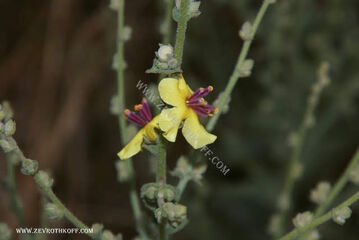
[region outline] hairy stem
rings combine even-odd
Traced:
[[[186,175],[184,177],[180,179],[177,185],[177,187],[178,193],[176,201],[180,201],[180,200],[185,189],[187,185],[190,180],[190,177]]]
[[[117,69],[117,98],[123,111],[125,104],[125,95],[124,72],[125,61],[124,58],[124,41],[123,37],[124,33],[124,0],[119,0],[118,8],[117,13],[118,34],[117,45],[117,63],[118,61]],[[137,230],[143,239],[148,239],[146,232],[144,228],[143,217],[142,211],[141,211],[139,198],[136,191],[136,186],[133,166],[132,159],[128,159],[126,162],[126,167],[131,177],[129,179],[129,196],[132,209],[133,210],[136,223]],[[121,139],[122,144],[125,144],[127,140],[126,127],[126,121],[122,112],[120,111],[118,115],[120,131]]]
[[[162,35],[162,42],[163,44],[167,44],[170,43],[171,37],[171,30],[172,12],[174,0],[162,0],[160,1],[164,1],[166,5],[166,8],[164,20],[162,24],[163,28],[161,29]]]
[[[358,148],[355,154],[344,172],[336,183],[333,188],[330,192],[328,196],[323,203],[320,204],[316,210],[314,214],[315,218],[321,215],[326,211],[328,207],[342,190],[349,180],[349,175],[357,164],[359,163],[359,148]],[[304,235],[299,239],[305,239],[306,234],[302,234]]]
[[[287,174],[285,180],[284,186],[280,195],[282,203],[279,204],[279,226],[278,230],[275,234],[275,237],[278,237],[282,235],[284,231],[284,224],[291,206],[290,205],[293,191],[295,183],[298,178],[298,168],[300,168],[300,155],[302,151],[304,141],[306,137],[308,131],[312,124],[314,117],[314,110],[318,104],[320,95],[323,89],[329,82],[328,78],[328,74],[329,64],[325,62],[321,64],[318,70],[318,78],[317,82],[313,85],[311,94],[308,99],[307,105],[300,128],[296,134],[293,148],[288,168]]]
[[[218,106],[219,112],[212,117],[209,121],[206,127],[208,131],[212,131],[214,128],[220,116],[224,106],[232,92],[240,76],[239,71],[241,68],[246,58],[254,37],[261,22],[265,13],[267,10],[269,5],[271,4],[269,0],[264,0],[258,13],[253,24],[253,28],[252,35],[251,39],[245,41],[243,45],[236,64],[233,72],[230,78],[222,96],[219,100]]]
[[[44,184],[38,177],[38,175],[33,175],[35,176],[32,176],[35,182],[40,188],[42,192],[52,203],[56,204],[59,209],[64,213],[65,218],[69,220],[72,224],[78,228],[83,229],[88,229],[88,227],[73,214],[72,214],[70,210],[65,207],[65,206],[58,198],[52,190],[52,189],[45,185]],[[7,137],[6,139],[14,148],[12,151],[13,155],[14,153],[18,159],[22,162],[26,160],[26,158],[13,137]],[[88,233],[87,235],[92,238],[94,238],[93,234]],[[1,139],[4,136],[0,136]]]
[[[284,236],[278,239],[281,240],[291,240],[296,238],[301,234],[310,230],[328,221],[332,218],[332,211],[330,211],[320,217],[316,218],[309,224],[300,229],[301,230],[295,229],[293,230]],[[348,207],[353,204],[357,201],[359,200],[359,192],[358,192],[349,198],[344,202],[336,207],[338,209],[345,207]]]
[[[33,178],[42,191],[44,195],[48,197],[64,214],[64,215],[72,224],[81,229],[86,229],[90,228],[86,225],[73,214],[72,214],[70,210],[68,210],[65,206],[55,194],[52,190],[52,189],[43,184],[43,182],[37,177],[40,175],[35,175]],[[88,235],[92,237],[91,233],[90,235],[89,233]]]
[[[162,185],[166,184],[166,146],[162,138],[160,136],[160,139],[158,151],[158,159],[156,175],[156,182],[160,185]],[[166,221],[162,220],[159,224],[159,236],[160,240],[165,240],[167,239],[166,226],[167,225]],[[163,199],[159,199],[158,201],[159,203],[159,207],[161,207],[163,203]]]
[[[176,37],[174,54],[176,59],[178,62],[178,66],[181,67],[182,61],[184,44],[185,40],[185,36],[187,28],[188,16],[189,4],[189,0],[183,0],[181,1],[180,10],[180,16],[177,27],[177,32]]]
[[[20,226],[22,227],[26,227],[26,225],[23,214],[23,206],[17,190],[16,184],[15,173],[15,166],[11,159],[11,153],[7,154],[6,158],[7,162],[7,179],[6,184],[7,182],[7,188],[10,194],[11,208],[18,220]]]

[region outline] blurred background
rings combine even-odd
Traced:
[[[267,229],[269,219],[275,210],[277,196],[281,188],[291,149],[288,144],[288,137],[300,124],[311,88],[316,79],[316,71],[322,61],[331,63],[331,84],[324,91],[316,112],[316,124],[310,129],[301,158],[305,166],[303,176],[295,188],[293,215],[298,212],[315,208],[308,200],[309,190],[321,180],[335,181],[348,163],[359,143],[359,18],[359,2],[355,0],[280,0],[268,10],[248,56],[256,61],[251,78],[240,79],[232,95],[229,112],[221,117],[214,132],[219,138],[210,148],[231,169],[226,177],[210,163],[201,187],[192,182],[185,191],[184,202],[188,207],[190,223],[182,232],[175,235],[174,239],[229,239],[270,239]],[[38,160],[42,169],[49,170],[56,180],[54,191],[75,214],[87,224],[102,222],[110,231],[123,233],[126,240],[136,237],[133,217],[128,198],[127,185],[118,183],[114,165],[117,152],[121,149],[117,120],[109,111],[110,100],[116,91],[116,76],[111,67],[116,41],[116,14],[108,8],[109,2],[96,0],[0,0],[0,100],[9,100],[13,107],[18,128],[15,137],[27,157]],[[184,54],[184,77],[195,87],[213,85],[215,89],[207,100],[214,101],[225,85],[233,69],[241,47],[238,31],[243,22],[254,19],[262,0],[208,0],[201,3],[201,16],[189,22]],[[150,67],[161,36],[159,29],[164,13],[164,1],[126,0],[125,21],[133,30],[132,39],[126,43],[125,56],[127,64],[126,75],[126,105],[130,107],[139,102],[142,96],[135,86],[139,80],[156,83],[157,76],[143,73]],[[29,227],[38,227],[41,197],[32,180],[18,172],[17,180]],[[324,239],[342,239],[353,240],[358,238],[359,207],[355,207],[352,217],[343,228],[331,222],[319,228]],[[154,179],[147,170],[149,165],[148,154],[142,153],[134,158],[137,180],[137,188]],[[13,230],[17,225],[16,217],[9,209],[9,195],[0,185],[0,222],[7,222]],[[168,163],[172,170],[179,155],[190,152],[190,148],[181,135],[178,143],[170,145]],[[52,235],[47,239],[89,239],[84,236]],[[0,154],[0,177],[6,176],[4,155]],[[337,201],[344,199],[355,190],[350,184]],[[58,227],[73,227],[65,221],[48,223]],[[288,230],[293,226],[288,222]]]

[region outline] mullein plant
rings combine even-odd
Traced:
[[[146,72],[160,74],[161,78],[158,87],[159,96],[165,104],[158,115],[154,116],[147,101],[144,97],[140,104],[134,106],[134,110],[125,109],[124,70],[126,65],[124,59],[124,43],[130,39],[131,28],[124,25],[124,0],[111,0],[110,8],[117,12],[118,28],[117,51],[114,58],[113,66],[117,73],[118,91],[112,102],[111,111],[118,115],[121,140],[124,146],[118,153],[119,159],[116,164],[119,182],[128,182],[130,201],[134,213],[136,228],[139,235],[137,239],[168,239],[170,234],[174,234],[184,228],[188,222],[186,206],[180,204],[181,196],[188,182],[192,180],[198,182],[203,178],[206,166],[194,166],[190,158],[182,155],[178,160],[172,175],[179,178],[177,187],[167,184],[166,147],[171,142],[175,142],[180,129],[187,142],[195,149],[200,149],[217,140],[216,136],[210,133],[214,128],[221,114],[227,112],[231,93],[240,78],[250,76],[254,63],[247,55],[256,32],[268,7],[276,0],[264,0],[254,22],[245,22],[238,34],[244,43],[234,70],[224,91],[220,93],[214,107],[203,98],[215,89],[211,86],[192,90],[184,78],[185,74],[181,67],[186,29],[189,20],[200,15],[200,2],[192,0],[166,0],[166,15],[162,30],[164,44],[160,44],[151,68]],[[44,203],[44,212],[49,219],[54,220],[65,218],[78,228],[85,229],[89,227],[76,217],[60,200],[53,191],[54,180],[47,172],[38,169],[38,162],[25,157],[13,137],[16,127],[10,105],[4,101],[0,106],[0,146],[6,154],[8,178],[3,182],[10,195],[12,209],[22,227],[27,226],[22,214],[22,204],[16,189],[16,183],[14,175],[15,166],[20,164],[22,173],[32,178],[49,201]],[[331,219],[340,225],[344,224],[351,214],[350,205],[359,200],[359,192],[328,212],[324,213],[335,198],[349,181],[359,184],[359,150],[341,177],[333,187],[327,182],[323,181],[310,193],[310,200],[319,205],[314,213],[308,212],[300,213],[293,218],[294,230],[279,239],[286,240],[300,237],[304,239],[319,239],[319,233],[316,229],[319,225]],[[281,235],[294,181],[300,176],[301,168],[299,155],[306,130],[314,124],[313,112],[318,100],[320,91],[328,84],[328,65],[324,64],[319,72],[319,81],[313,88],[313,92],[308,101],[308,108],[303,121],[303,126],[293,138],[294,151],[286,184],[280,199],[280,213],[274,217],[271,226],[274,234]],[[136,192],[135,173],[131,158],[140,153],[142,149],[147,149],[156,159],[156,180],[141,187],[140,195]],[[98,222],[92,225],[93,231],[87,234],[90,238],[100,240],[122,240],[122,234],[114,234]],[[9,240],[12,232],[5,223],[0,223],[0,240]],[[174,48],[170,43],[171,16],[177,24],[177,32]],[[140,197],[146,207],[152,211],[152,217],[147,218],[141,209]],[[141,127],[131,140],[128,136],[134,132],[127,122]],[[210,117],[208,124],[204,127],[199,121],[204,117]],[[33,237],[22,235],[19,239],[30,239]]]

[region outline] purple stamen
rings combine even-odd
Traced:
[[[127,109],[125,111],[125,115],[126,119],[130,121],[132,123],[133,123],[142,127],[146,125],[147,123],[139,116],[135,113]]]
[[[143,114],[144,114],[147,121],[150,122],[152,119],[152,115],[150,110],[149,105],[146,99],[144,97],[142,100],[142,108],[140,109],[140,113],[143,112]]]
[[[208,116],[213,116],[213,112],[214,113],[218,112],[218,109],[214,108],[214,106],[208,104],[204,101],[203,97],[209,94],[209,92],[213,91],[213,88],[214,87],[210,86],[206,88],[200,88],[193,93],[186,101],[186,105],[194,110],[198,115],[207,117]]]
[[[208,117],[209,116],[208,112],[207,112],[200,108],[193,108],[194,111],[198,114],[204,117]]]

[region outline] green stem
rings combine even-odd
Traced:
[[[323,203],[320,204],[316,210],[314,214],[315,218],[321,215],[326,211],[328,207],[342,190],[349,180],[349,175],[357,164],[359,163],[359,148],[358,148],[355,154],[344,172],[336,183],[333,188],[330,192],[328,196]],[[304,235],[299,239],[305,239],[306,234],[302,234]]]
[[[269,5],[271,4],[269,0],[264,0],[258,13],[255,19],[253,26],[252,37],[250,40],[246,40],[243,45],[237,61],[236,65],[222,96],[219,101],[218,106],[219,112],[212,117],[209,121],[207,125],[207,130],[211,132],[214,128],[220,116],[224,106],[232,92],[240,76],[239,71],[241,68],[246,58],[254,37],[261,22],[265,13],[267,10]]]
[[[312,92],[308,100],[307,106],[298,132],[290,159],[290,160],[284,186],[282,192],[280,196],[284,198],[287,205],[280,208],[279,217],[279,226],[278,230],[275,234],[275,237],[278,237],[282,235],[284,231],[284,224],[288,214],[290,207],[291,200],[295,182],[298,178],[297,173],[297,169],[300,164],[300,155],[302,151],[304,141],[307,135],[307,133],[311,125],[310,122],[314,117],[314,111],[319,101],[320,94],[323,89],[324,85],[317,90],[313,90],[317,88],[313,88]],[[322,74],[318,74],[318,79],[316,85],[320,84]]]
[[[183,178],[182,177],[178,183],[177,187],[178,193],[176,201],[180,201],[180,200],[185,189],[187,185],[191,178],[187,175],[186,174]]]
[[[187,23],[189,19],[188,16],[189,4],[189,0],[183,0],[181,1],[180,10],[180,16],[177,27],[177,32],[176,37],[174,54],[176,59],[178,62],[179,69],[181,67],[183,54],[184,45],[185,39],[185,35],[187,28]]]
[[[161,141],[159,144],[158,159],[156,177],[156,181],[161,185],[167,184],[166,183],[166,148],[165,143]]]
[[[42,193],[64,213],[65,218],[69,220],[72,224],[78,228],[83,229],[87,229],[90,228],[86,225],[73,214],[72,214],[70,210],[65,207],[65,206],[55,194],[52,190],[52,189],[47,186],[39,179],[39,175],[36,175],[32,176],[35,182],[39,187],[42,191]],[[12,153],[15,154],[18,159],[22,162],[26,160],[26,158],[13,137],[7,137],[7,141],[14,147]],[[95,239],[95,235],[94,237],[93,234],[88,233],[87,235],[92,238]],[[2,137],[1,135],[0,138]]]
[[[65,206],[55,194],[52,190],[52,189],[45,185],[38,177],[40,175],[38,175],[33,176],[33,177],[36,183],[40,188],[45,196],[47,196],[51,201],[53,203],[63,212],[65,217],[75,226],[78,228],[83,229],[88,229],[90,228],[86,225],[74,215]],[[86,234],[92,238],[94,238],[95,237],[91,234]]]
[[[162,41],[163,44],[167,44],[170,43],[171,34],[171,30],[172,12],[174,0],[161,0],[164,1],[166,4],[166,9],[165,16],[163,24],[164,24],[164,28],[161,30],[163,31],[162,34],[163,34]]]
[[[119,0],[118,7],[117,21],[118,25],[118,29],[117,50],[117,60],[118,64],[117,69],[117,94],[118,100],[121,105],[121,109],[122,111],[124,109],[125,103],[125,95],[124,72],[124,42],[123,38],[124,26],[124,0]],[[126,132],[126,120],[121,110],[120,112],[118,116],[122,143],[124,143],[127,141]]]
[[[359,163],[359,148],[358,148],[354,156],[351,160],[345,171],[335,185],[324,202],[319,206],[315,212],[315,217],[319,216],[324,212],[325,212],[328,207],[332,202],[335,198],[341,191],[347,183],[349,179],[349,175],[352,171],[355,166]]]
[[[293,230],[284,236],[278,239],[281,240],[290,240],[294,239],[304,232],[306,232],[328,221],[332,218],[332,211],[330,211],[320,217],[314,219],[311,224],[309,224],[300,229],[301,230],[295,229]],[[359,192],[358,192],[352,196],[344,202],[338,206],[337,205],[337,209],[343,208],[344,207],[348,207],[354,203],[359,200]]]
[[[11,159],[11,153],[7,155],[7,159],[6,157],[7,163],[7,186],[10,194],[11,208],[18,220],[20,226],[22,227],[26,227],[26,225],[23,214],[23,206],[16,187],[15,170],[15,166]]]
[[[158,159],[156,175],[156,182],[160,185],[165,185],[166,183],[166,147],[165,143],[161,137],[160,136],[160,141],[158,147]],[[166,226],[167,225],[166,221],[161,221],[158,226],[159,230],[159,236],[160,240],[165,240],[167,239]],[[159,207],[161,207],[164,202],[163,199],[158,199]]]
[[[121,110],[124,110],[125,102],[125,94],[124,71],[125,62],[124,57],[124,41],[123,37],[124,29],[124,0],[119,0],[118,8],[117,13],[118,32],[117,47],[117,59],[118,63],[117,70],[117,98],[121,106]],[[128,159],[126,162],[126,167],[131,177],[129,179],[129,194],[130,202],[134,215],[136,223],[136,227],[142,239],[148,239],[148,237],[144,227],[143,216],[140,206],[140,202],[136,190],[136,186],[134,174],[134,170],[133,166],[132,159]],[[127,140],[128,142],[126,131],[126,121],[122,112],[120,111],[118,115],[121,141],[124,145]]]

